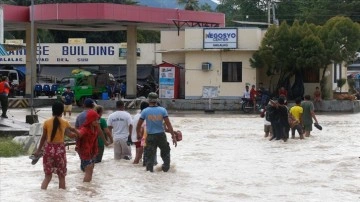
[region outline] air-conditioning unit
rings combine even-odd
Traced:
[[[203,71],[207,71],[211,70],[211,63],[205,62],[206,63],[202,63],[202,69]]]

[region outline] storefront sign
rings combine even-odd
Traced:
[[[36,59],[40,64],[49,65],[83,65],[96,64],[100,65],[104,64],[109,65],[117,65],[125,58],[119,57],[121,50],[127,50],[121,48],[120,44],[111,43],[105,44],[90,44],[92,43],[85,44],[51,43],[42,43],[37,45],[36,55]],[[8,56],[0,56],[0,64],[19,65],[26,64],[26,49],[25,47],[22,49],[12,51],[8,51]],[[140,47],[137,50],[138,59],[140,59]],[[126,51],[125,54],[126,57]]]
[[[235,49],[237,48],[238,30],[235,28],[205,28],[203,32],[203,37],[204,41],[203,48],[206,49]]]
[[[174,98],[175,79],[175,67],[160,67],[159,70],[159,97],[162,98]]]

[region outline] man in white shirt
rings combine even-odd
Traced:
[[[244,98],[250,99],[250,92],[248,84],[247,86],[246,84],[246,88],[244,92],[243,97]]]
[[[116,105],[117,111],[116,111],[109,115],[107,122],[108,127],[110,131],[111,131],[113,135],[114,145],[114,158],[117,159],[123,159],[130,160],[131,158],[131,149],[130,145],[127,144],[128,139],[131,138],[131,134],[133,126],[132,125],[132,118],[130,114],[123,109],[125,109],[124,102],[120,100],[115,103],[117,104]]]

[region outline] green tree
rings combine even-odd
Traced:
[[[320,39],[316,36],[313,30],[307,23],[300,25],[299,21],[295,21],[292,26],[288,26],[286,22],[281,23],[280,27],[272,26],[266,34],[259,49],[250,60],[251,66],[256,68],[263,67],[267,68],[267,74],[270,76],[277,74],[279,75],[279,80],[277,81],[276,90],[282,86],[288,89],[290,98],[298,97],[303,95],[304,89],[302,76],[306,69],[313,68],[320,68],[321,64],[318,58],[322,58],[322,53],[324,52],[324,48],[321,43]],[[290,81],[291,77],[295,77],[295,81],[291,86]]]
[[[1,2],[0,0],[0,4],[16,5],[17,5],[17,2],[14,0],[2,0]]]
[[[289,91],[289,82],[291,77],[295,76],[295,81],[289,92],[292,98],[298,97],[303,88],[302,78],[305,71],[310,69],[314,69],[318,71],[323,70],[320,84],[324,94],[325,76],[328,64],[352,61],[354,59],[356,52],[360,47],[360,25],[351,21],[349,18],[341,17],[335,17],[327,21],[324,26],[316,26],[312,24],[305,23],[301,24],[296,20],[290,28],[285,21],[278,27],[273,26],[269,28],[264,38],[258,51],[256,51],[250,61],[252,67],[259,68],[267,68],[267,74],[270,76],[276,73],[279,74],[279,79],[276,87],[285,86]]]
[[[360,5],[360,1],[356,0],[322,0],[310,1],[294,0],[298,7],[299,12],[295,15],[299,20],[304,21],[310,22],[319,25],[323,25],[331,18],[339,15],[343,16],[348,17],[354,21],[359,22],[360,20],[359,9]],[[284,0],[281,1],[284,2]]]
[[[324,91],[325,85],[325,74],[327,70],[328,65],[335,63],[341,63],[343,62],[348,63],[354,60],[356,53],[360,48],[360,24],[353,22],[350,18],[344,17],[334,17],[327,21],[324,26],[322,26],[318,33],[321,40],[324,45],[325,51],[325,56],[322,65],[323,70],[320,84],[322,92]]]
[[[180,5],[184,5],[184,9],[187,10],[192,10],[197,11],[195,10],[200,10],[199,4],[198,0],[177,0],[178,4]]]
[[[213,10],[209,4],[205,3],[206,4],[201,5],[199,10],[204,11],[213,12]]]
[[[220,12],[225,13],[227,26],[238,26],[232,21],[235,20],[244,21],[267,22],[268,16],[268,4],[274,4],[275,10],[275,18],[279,20],[280,24],[285,20],[288,24],[292,24],[296,20],[302,23],[306,22],[318,25],[322,25],[331,18],[339,15],[350,18],[355,22],[360,22],[360,1],[358,0],[219,0],[220,4],[217,7],[217,11]],[[271,10],[270,14],[271,20],[274,14]]]
[[[268,1],[266,0],[221,0],[219,5],[217,7],[217,11],[224,13],[225,13],[226,19],[226,25],[229,26],[238,26],[238,24],[233,22],[233,20],[240,21],[263,22],[267,22],[268,17],[267,19]]]

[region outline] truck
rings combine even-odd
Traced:
[[[76,69],[72,71],[72,75],[63,78],[58,85],[57,92],[57,96],[60,100],[63,93],[69,86],[74,94],[74,98],[78,106],[82,106],[85,99],[88,98],[97,99],[102,98],[103,93],[107,93],[107,87],[113,82],[115,82],[114,76],[106,71],[98,71],[92,72],[80,69]]]
[[[9,79],[9,83],[11,87],[9,96],[11,97],[16,96],[23,96],[25,93],[25,88],[26,78],[25,73],[18,69],[12,66],[0,66],[0,76],[7,76]]]

